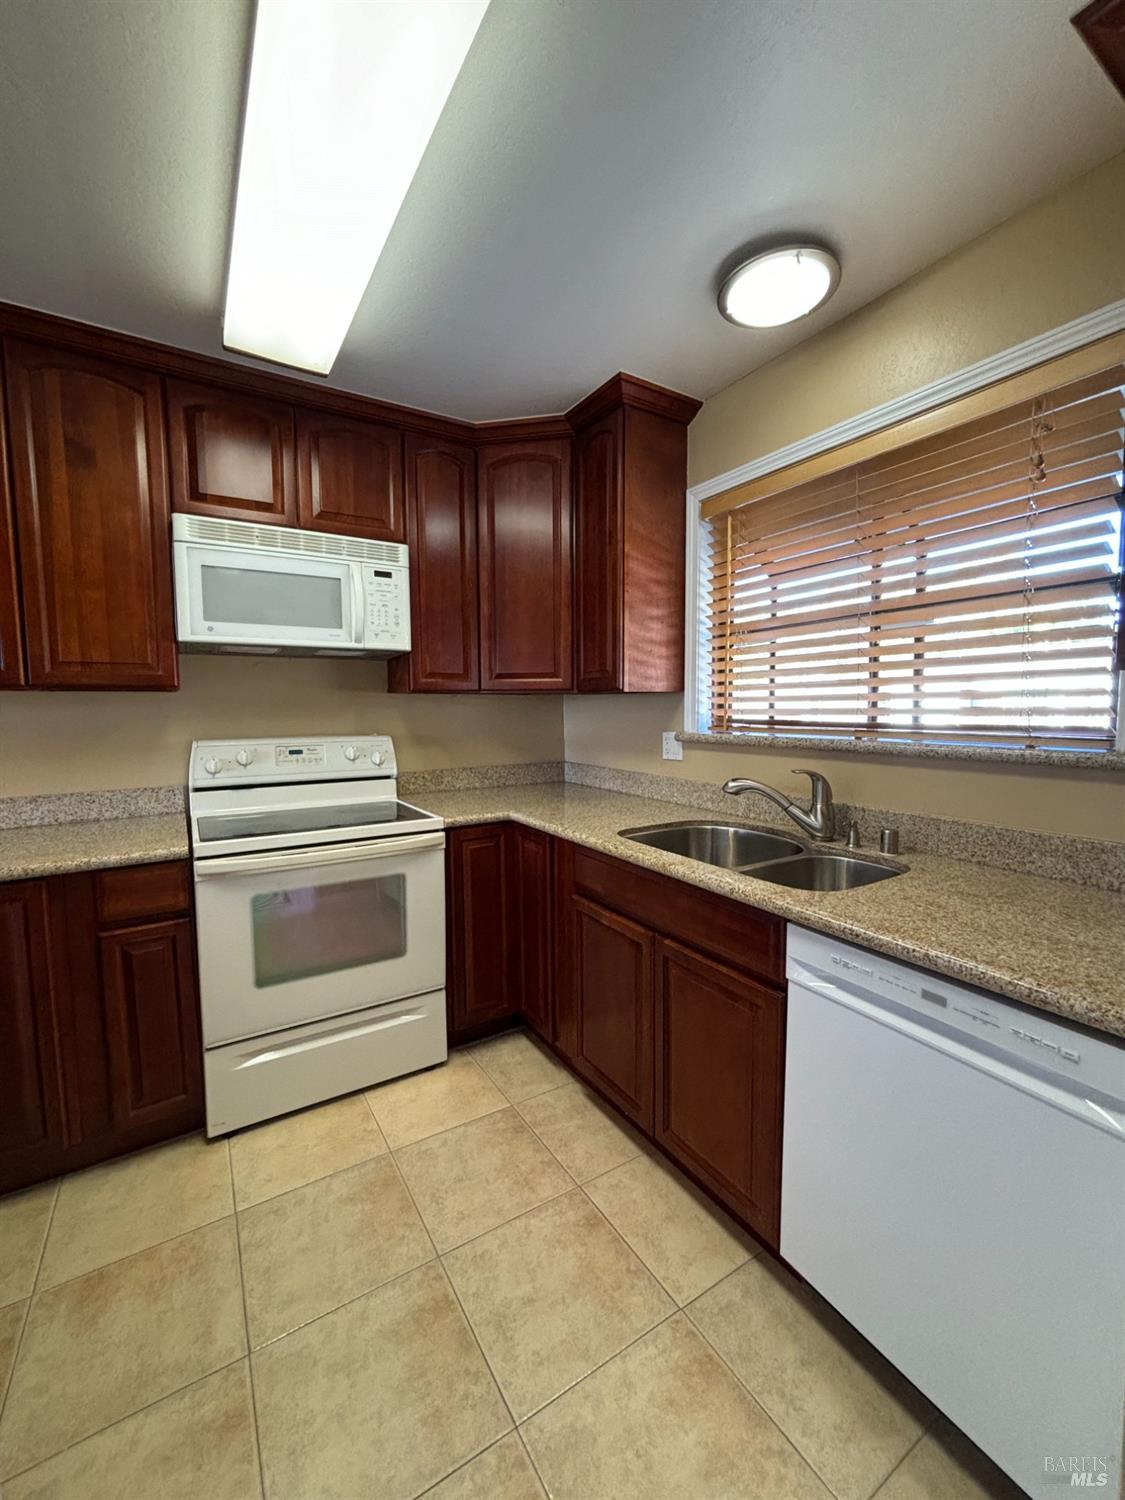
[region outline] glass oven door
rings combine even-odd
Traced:
[[[316,849],[197,860],[195,870],[201,1001],[205,1044],[211,1046],[369,1007],[443,987],[445,978],[444,885],[444,834],[431,833]]]
[[[344,646],[361,643],[362,608],[357,597],[359,571],[349,562],[262,553],[182,541],[176,543],[178,630],[180,640],[210,644]]]

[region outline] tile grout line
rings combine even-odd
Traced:
[[[785,1429],[738,1371],[734,1367],[727,1358],[710,1340],[691,1314],[686,1306],[684,1311],[691,1326],[709,1349],[727,1370],[789,1447],[794,1451],[834,1500],[839,1500],[838,1493],[820,1469]],[[910,1446],[911,1450],[924,1434],[924,1430]],[[876,1491],[889,1475],[888,1473],[876,1486]],[[872,1491],[869,1500],[876,1492]]]
[[[520,1428],[516,1427],[516,1437],[543,1490],[544,1496],[551,1496],[545,1477],[539,1467]]]
[[[244,1330],[246,1345],[246,1359],[250,1390],[255,1452],[257,1458],[259,1491],[264,1500],[268,1500],[264,1462],[262,1456],[254,1366],[252,1357],[253,1347],[250,1335],[249,1321],[241,1243],[240,1225],[236,1194],[233,1158],[229,1138],[225,1140],[232,1202]]]
[[[933,1423],[923,1427],[917,1438],[900,1458],[878,1482],[867,1500],[875,1500],[890,1480],[893,1474],[897,1472],[915,1450],[931,1432]]]
[[[55,1188],[36,1262],[35,1272],[27,1298],[20,1330],[13,1353],[9,1372],[4,1389],[0,1396],[0,1420],[3,1417],[10,1394],[14,1385],[19,1362],[30,1321],[34,1302],[38,1289],[46,1247],[56,1212],[62,1184],[62,1179],[55,1179]]]
[[[0,1500],[3,1495],[3,1485],[57,1459],[62,1455],[125,1423],[186,1392],[219,1374],[240,1364],[247,1356],[239,1356],[189,1381],[185,1384],[163,1394],[124,1414],[29,1465],[4,1477],[0,1482]]]

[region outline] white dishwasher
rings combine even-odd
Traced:
[[[789,986],[780,1249],[783,1257],[1036,1500],[1051,1500],[1072,1484],[1121,1500],[1125,1378],[1125,1046],[1028,1009],[829,938],[790,926],[787,967]]]

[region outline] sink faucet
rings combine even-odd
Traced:
[[[814,841],[830,840],[833,836],[834,812],[831,787],[826,777],[817,772],[801,768],[793,768],[793,773],[810,776],[812,790],[811,805],[808,812],[780,791],[756,780],[743,778],[731,778],[724,783],[723,791],[732,795],[755,791],[779,807]]]

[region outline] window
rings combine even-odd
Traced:
[[[951,426],[929,420],[927,437],[896,445],[893,432],[867,442],[874,455],[839,467],[833,462],[865,446],[861,442],[784,473],[819,472],[786,488],[766,479],[703,506],[699,686],[702,727],[717,731],[749,731],[1097,749],[1112,748],[1115,739],[1122,552],[1122,474],[1125,439],[1125,365],[1117,364]]]

